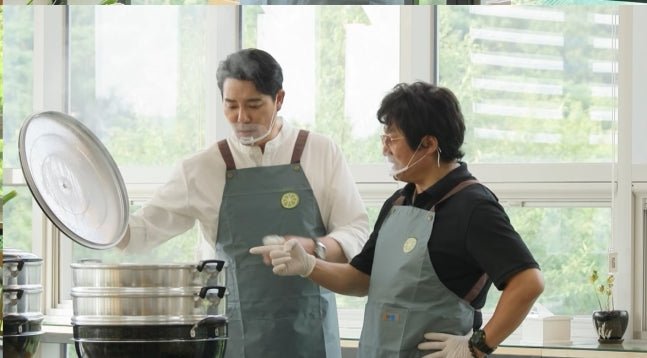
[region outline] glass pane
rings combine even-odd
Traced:
[[[522,7],[456,6],[452,7],[439,7],[439,83],[455,91],[462,105],[466,120],[467,130],[464,148],[466,155],[465,160],[472,163],[609,162],[612,158],[612,130],[617,113],[617,7],[610,6],[590,7]]]
[[[70,93],[71,113],[86,124],[106,146],[119,165],[171,165],[181,158],[204,147],[204,133],[206,90],[206,12],[204,7],[155,6],[151,7],[124,6],[98,7],[76,6],[70,8]]]
[[[284,74],[285,101],[280,113],[291,125],[309,129],[327,135],[338,142],[350,163],[382,163],[381,144],[378,137],[381,128],[375,114],[382,98],[399,80],[399,7],[391,6],[244,6],[242,10],[242,35],[243,47],[255,47],[263,49],[272,54],[282,66]]]
[[[130,165],[141,169],[150,166],[172,166],[182,158],[205,147],[206,95],[208,67],[214,65],[206,63],[207,39],[207,8],[202,6],[180,7],[173,6],[125,7],[99,7],[78,6],[70,8],[70,94],[71,112],[91,129],[106,146],[119,166]],[[101,251],[93,250],[74,244],[73,260],[84,258],[101,258],[106,262],[115,261],[144,262],[194,262],[199,230],[194,229],[156,248],[144,256],[124,257],[115,249]]]
[[[72,261],[77,262],[82,259],[99,259],[105,263],[156,263],[160,264],[196,262],[196,248],[200,239],[198,227],[194,225],[194,228],[154,248],[150,252],[143,254],[136,254],[126,255],[121,251],[115,248],[104,250],[100,250],[90,249],[77,244],[74,245]],[[130,212],[135,212],[143,203],[139,203],[130,207]],[[69,240],[67,237],[63,240]]]
[[[4,19],[4,28],[2,41],[3,59],[2,85],[3,99],[2,128],[4,141],[3,164],[5,168],[19,168],[18,151],[18,133],[23,120],[32,112],[33,80],[33,44],[34,14],[33,8],[21,6],[5,6],[2,8]]]
[[[20,249],[25,251],[32,252],[32,197],[30,192],[27,187],[23,186],[17,187],[3,186],[3,194],[16,189],[17,195],[2,207],[3,229],[3,243],[5,248],[11,248]]]
[[[34,13],[30,7],[10,6],[5,6],[0,10],[2,17],[2,29],[0,33],[2,40],[2,62],[0,71],[2,80],[0,101],[3,139],[0,145],[2,158],[1,162],[3,169],[19,167],[18,154],[18,134],[22,120],[32,112],[32,73]],[[32,216],[32,207],[31,194],[26,187],[14,187],[5,185],[4,180],[2,180],[2,193],[6,194],[15,189],[18,195],[1,207],[3,225],[2,229],[3,247],[8,248],[14,248],[32,252],[31,230]],[[4,171],[0,169],[0,178]]]
[[[363,322],[365,305],[367,301],[367,297],[358,297],[335,294],[336,298],[338,311],[338,317],[340,329],[340,337],[343,339],[359,339]],[[381,205],[367,205],[367,209],[369,220],[369,227],[373,227],[378,217],[381,206]]]
[[[588,279],[592,270],[596,269],[600,272],[607,272],[607,261],[608,247],[611,235],[611,210],[607,208],[549,208],[507,207],[506,210],[512,223],[526,243],[540,265],[546,283],[544,291],[537,302],[557,315],[588,315],[598,307],[595,289]],[[500,293],[496,288],[491,287],[484,312],[493,312]]]

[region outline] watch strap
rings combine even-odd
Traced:
[[[312,239],[314,242],[314,248],[313,253],[315,257],[324,260],[326,259],[326,248],[319,238],[313,237]]]
[[[485,331],[479,329],[474,331],[469,341],[468,345],[473,356],[476,357],[476,355],[473,349],[477,349],[481,352],[485,353],[485,355],[489,355],[493,352],[495,348],[492,348],[487,345],[485,341]]]

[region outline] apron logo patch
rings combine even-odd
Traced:
[[[413,238],[408,238],[405,242],[403,246],[403,251],[404,253],[408,253],[412,251],[415,247],[417,243],[417,239],[412,237]]]
[[[281,205],[282,207],[287,209],[291,209],[295,207],[299,204],[299,195],[293,192],[287,192],[282,195],[281,200]]]
[[[384,321],[391,321],[396,322],[394,321],[399,321],[399,314],[397,313],[393,313],[385,312],[384,314],[383,312],[382,319]]]

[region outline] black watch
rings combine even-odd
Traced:
[[[485,338],[486,336],[484,331],[479,329],[474,331],[469,341],[469,346],[477,349],[481,352],[485,353],[486,355],[490,355],[495,349],[490,347],[485,343]]]
[[[313,252],[315,257],[324,260],[326,259],[326,253],[327,249],[325,245],[323,244],[319,238],[313,238],[314,243],[315,245],[314,250]]]

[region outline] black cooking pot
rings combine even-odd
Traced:
[[[3,358],[31,358],[37,352],[40,340],[40,336],[44,333],[41,331],[37,332],[29,332],[18,335],[3,335]]]
[[[41,331],[42,325],[42,321],[44,320],[44,316],[41,314],[27,315],[13,314],[3,315],[3,335],[19,335],[23,333],[32,332],[36,332]]]
[[[135,358],[148,357],[171,358],[220,358],[224,357],[227,339],[227,319],[223,316],[208,316],[195,324],[153,325],[73,325],[73,331],[76,351],[79,358]]]
[[[42,333],[41,326],[44,317],[30,317],[22,315],[7,315],[3,317],[3,346],[2,353],[4,358],[31,358],[37,351]]]

